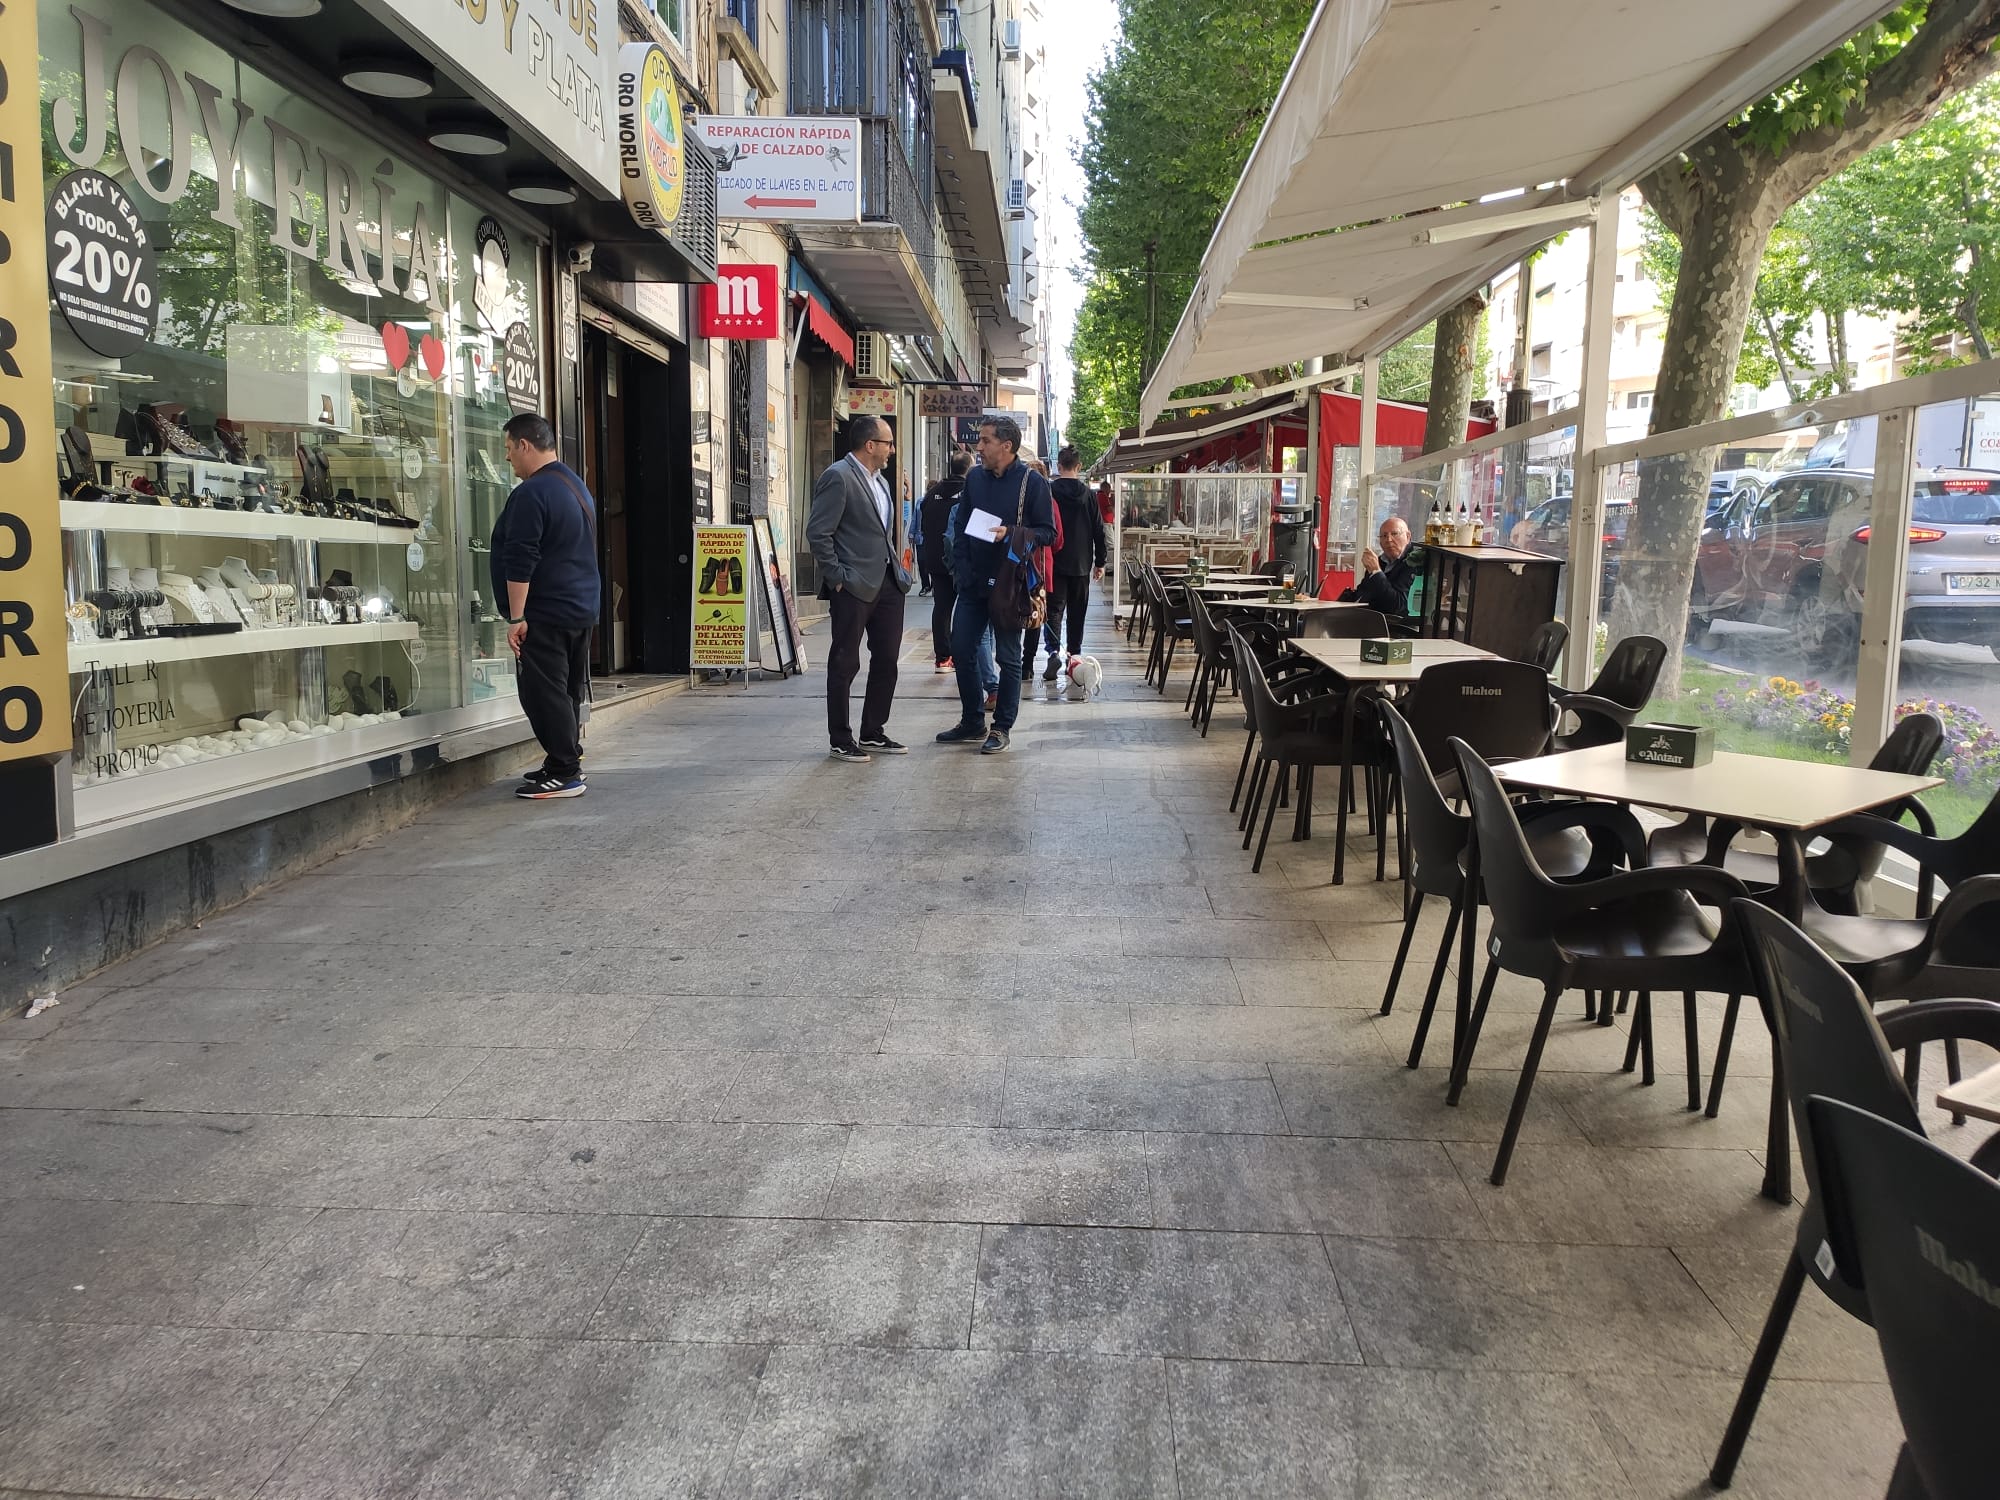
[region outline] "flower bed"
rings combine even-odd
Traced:
[[[1814,755],[1846,759],[1851,741],[1854,703],[1835,690],[1812,680],[1800,681],[1776,675],[1765,679],[1746,678],[1714,689],[1706,708],[1716,726],[1739,725]],[[1944,725],[1944,744],[1933,770],[1955,786],[1988,790],[2000,782],[2000,733],[1976,710],[1961,704],[1925,698],[1897,706],[1896,719],[1918,711],[1936,714]]]

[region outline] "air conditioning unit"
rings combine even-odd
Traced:
[[[1001,54],[1004,59],[1015,59],[1020,56],[1021,46],[1021,22],[1017,19],[1010,19],[1003,22],[1002,31]]]
[[[886,382],[894,379],[887,336],[879,332],[862,332],[857,335],[855,347],[855,377],[861,381]]]
[[[1028,190],[1024,178],[1013,178],[1009,180],[1006,195],[1006,211],[1010,219],[1026,219]]]

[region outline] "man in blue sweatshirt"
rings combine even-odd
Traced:
[[[595,503],[581,479],[555,457],[555,436],[548,421],[536,413],[515,415],[504,427],[507,462],[520,483],[514,488],[496,524],[491,543],[491,571],[495,598],[505,603],[509,644],[517,660],[520,704],[546,756],[543,766],[525,780],[516,795],[534,801],[582,796],[580,706],[587,692],[591,638],[600,610]]]
[[[989,623],[990,598],[1002,563],[1012,546],[1020,556],[1054,543],[1054,523],[1049,482],[1018,458],[1022,431],[1009,417],[988,417],[981,420],[978,445],[980,464],[967,478],[960,504],[962,519],[953,542],[951,566],[957,591],[952,627],[952,652],[961,698],[960,723],[936,736],[940,743],[974,743],[987,755],[1007,749],[1020,702],[1022,631],[994,629],[1000,679],[992,729],[988,732],[984,718],[985,697],[979,666],[981,639]],[[984,511],[999,522],[992,541],[972,536],[969,529],[974,511]]]

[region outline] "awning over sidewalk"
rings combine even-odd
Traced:
[[[1664,5],[1585,0],[1322,0],[1209,248],[1197,288],[1141,401],[1142,426],[1181,385],[1327,354],[1362,355],[1380,352],[1581,214],[1585,200],[1619,190],[1891,8],[1884,0],[1681,0]],[[1416,244],[1414,236],[1441,230],[1442,243]],[[1447,217],[1426,211],[1463,204]]]

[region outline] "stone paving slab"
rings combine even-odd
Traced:
[[[458,800],[89,980],[38,1021],[0,1023],[0,1496],[418,1497],[1330,1496],[1345,1500],[1682,1500],[1697,1492],[1789,1246],[1797,1214],[1758,1199],[1770,1045],[1746,1010],[1720,1120],[1687,1112],[1680,997],[1658,997],[1656,1086],[1619,1071],[1633,1016],[1600,1030],[1566,996],[1507,1187],[1486,1180],[1540,992],[1503,979],[1461,1104],[1443,1105],[1457,951],[1421,1069],[1403,1066],[1445,918],[1427,903],[1391,1015],[1377,1013],[1404,925],[1398,886],[1373,882],[1373,840],[1356,824],[1348,885],[1330,886],[1330,790],[1306,845],[1282,818],[1257,876],[1227,806],[1243,741],[1232,710],[1203,741],[1180,715],[1185,664],[1164,697],[1138,682],[1143,654],[1095,620],[1108,688],[1089,706],[1028,695],[1012,751],[992,758],[930,746],[956,706],[913,629],[893,729],[913,753],[856,767],[823,758],[821,678],[674,698],[592,741],[589,797],[527,807],[499,787]],[[1872,1500],[1884,1490],[1899,1431],[1871,1333],[1808,1292],[1733,1493],[1762,1500]],[[1698,1000],[1704,1078],[1722,1001]]]

